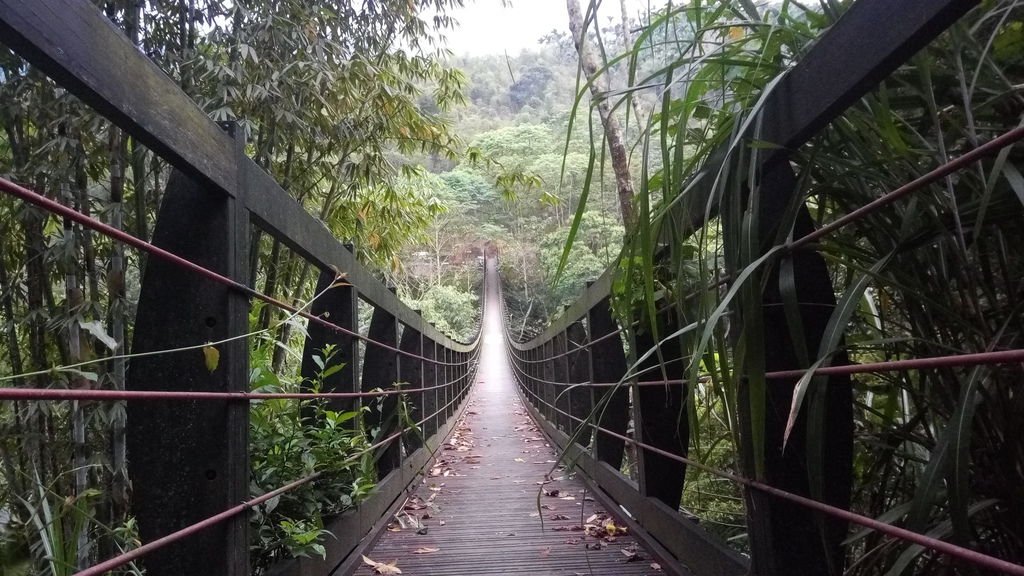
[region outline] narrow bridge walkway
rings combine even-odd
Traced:
[[[496,272],[489,264],[480,370],[463,417],[424,479],[375,546],[365,554],[372,561],[395,565],[406,576],[504,574],[557,575],[657,575],[662,570],[629,534],[623,534],[618,517],[593,500],[582,482],[575,479],[562,467],[556,467],[557,456],[523,406],[506,356]],[[375,574],[371,565],[363,564],[354,573],[361,576]]]

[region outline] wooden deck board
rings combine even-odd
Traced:
[[[603,539],[580,529],[593,514],[609,512],[587,495],[583,482],[567,476],[565,469],[553,468],[557,456],[521,404],[504,351],[497,298],[491,296],[485,318],[485,334],[479,375],[462,421],[400,515],[406,526],[395,523],[365,555],[375,561],[388,563],[395,561],[404,576],[501,574],[653,576],[664,573],[628,534]],[[362,564],[353,573],[358,576],[372,576],[373,568]],[[415,554],[428,548],[437,551]]]

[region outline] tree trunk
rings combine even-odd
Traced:
[[[626,0],[620,0],[620,8],[622,23],[622,31],[621,36],[623,44],[624,54],[629,53],[633,48],[633,41],[629,23],[629,16],[626,4]],[[628,97],[638,123],[642,117],[641,113],[640,102],[636,95],[639,93],[631,93]],[[629,87],[631,82],[629,75],[630,59],[625,59],[620,63],[624,70],[624,85]]]
[[[615,178],[620,210],[624,226],[628,229],[634,220],[632,204],[634,193],[629,166],[628,156],[621,127],[612,113],[611,105],[605,97],[602,90],[597,83],[598,66],[587,39],[583,19],[578,0],[566,0],[570,28],[582,70],[590,84],[592,102],[596,104],[608,145]]]
[[[73,222],[65,217],[63,224],[65,240],[72,244],[63,263],[65,270],[65,310],[68,317],[67,332],[67,348],[70,362],[77,363],[81,361],[81,346],[79,324],[76,319],[81,300],[81,292],[79,288],[77,246],[75,241],[76,231]],[[80,402],[76,400],[71,403],[74,492],[80,498],[88,489],[88,461],[86,441],[86,415]],[[76,567],[80,570],[87,568],[89,564],[89,551],[88,528],[85,526],[74,535],[76,539]],[[68,207],[75,208],[74,196],[66,180],[60,184],[60,200]],[[71,388],[85,388],[91,384],[82,376],[74,375],[71,384]]]
[[[115,523],[123,522],[128,513],[128,488],[125,433],[126,425],[126,415],[123,404],[112,409],[111,430],[112,471],[110,480],[111,490],[111,520]],[[108,277],[108,289],[111,336],[123,350],[125,344],[124,300],[125,294],[125,280],[124,249],[121,243],[113,241],[110,259],[110,273]],[[111,203],[110,212],[110,225],[118,230],[123,228],[124,169],[126,157],[125,141],[120,130],[111,125],[109,138]],[[111,381],[115,390],[125,390],[126,367],[124,359],[114,359],[112,363]],[[133,175],[133,181],[144,180]]]

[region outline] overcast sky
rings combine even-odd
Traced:
[[[475,55],[492,54],[501,54],[507,51],[509,55],[517,55],[524,49],[533,48],[538,45],[538,39],[554,29],[569,31],[565,0],[511,0],[512,7],[502,7],[502,0],[467,0],[464,8],[450,12],[459,22],[459,28],[448,32],[449,47],[456,55],[471,54]],[[605,25],[609,16],[619,21],[619,0],[606,0],[600,9],[600,23]],[[648,0],[626,0],[633,17],[648,5]],[[580,0],[581,8],[586,11],[588,0]]]

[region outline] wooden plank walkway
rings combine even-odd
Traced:
[[[552,470],[557,456],[521,404],[504,350],[499,301],[491,278],[484,322],[485,333],[479,374],[463,418],[426,476],[389,528],[365,555],[374,561],[393,564],[406,576],[501,574],[654,576],[663,573],[647,551],[640,549],[633,538],[621,532],[619,518],[608,516],[606,509],[589,496],[582,482],[571,477],[561,468]],[[371,576],[376,572],[365,563],[354,570],[356,576]]]

